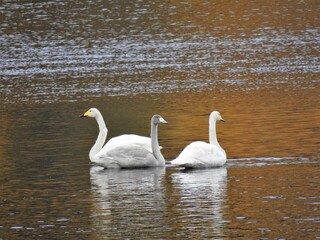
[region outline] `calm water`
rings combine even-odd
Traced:
[[[281,3],[255,1],[236,3],[232,1],[206,1],[141,1],[122,2],[112,1],[45,2],[3,1],[0,6],[0,187],[0,239],[294,239],[320,239],[319,187],[320,183],[319,153],[320,119],[320,18],[318,1]],[[171,160],[192,140],[208,140],[208,115],[213,110],[219,110],[227,123],[218,123],[218,139],[228,155],[227,166],[217,169],[186,171],[169,165],[165,168],[130,170],[105,170],[89,165],[88,153],[97,135],[97,124],[91,119],[81,119],[77,117],[92,106],[99,108],[104,116],[109,130],[108,138],[125,133],[149,134],[150,117],[155,113],[163,115],[170,125],[159,127],[159,141],[166,159]]]

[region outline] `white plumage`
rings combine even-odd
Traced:
[[[123,135],[111,138],[105,145],[101,150],[100,153],[105,153],[110,150],[116,147],[133,143],[137,144],[146,149],[149,151],[152,151],[151,144],[151,138],[149,137],[141,136],[133,134],[125,134]],[[162,148],[160,145],[160,149]]]
[[[165,161],[161,153],[158,141],[157,131],[158,123],[168,123],[159,115],[154,115],[151,120],[151,138],[131,134],[127,134],[112,138],[103,146],[108,132],[101,114],[97,108],[91,108],[80,117],[90,117],[95,118],[99,126],[99,134],[95,143],[91,149],[89,155],[90,161],[105,168],[138,168],[162,166],[165,166]]]
[[[207,168],[218,167],[223,166],[226,162],[227,158],[225,152],[219,144],[217,139],[216,132],[216,121],[224,121],[219,112],[214,111],[210,114],[209,123],[209,143],[204,142],[200,141],[193,142],[186,146],[185,148],[176,159],[172,160],[171,163],[178,166],[188,168]]]

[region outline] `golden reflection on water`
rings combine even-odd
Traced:
[[[292,30],[303,29],[307,26],[312,27],[318,26],[315,20],[318,18],[318,12],[319,4],[317,1],[288,3],[286,2],[262,1],[249,1],[238,3],[230,1],[211,1],[205,2],[197,0],[187,3],[174,0],[176,1],[171,1],[177,12],[173,16],[173,22],[190,22],[190,25],[197,29],[208,31],[212,31],[213,28],[221,28],[220,34],[235,35],[243,35],[248,30],[254,30],[260,28],[267,28],[271,26],[277,28],[283,28]],[[175,27],[172,27],[172,31],[174,31]],[[303,11],[298,9],[306,9]]]
[[[129,115],[138,120],[126,121],[128,129],[134,129],[138,133],[149,134],[149,117],[154,113],[160,113],[169,121],[169,125],[159,128],[159,143],[164,146],[163,153],[168,160],[177,156],[184,146],[192,141],[199,140],[208,141],[208,117],[211,111],[218,109],[227,122],[217,124],[217,134],[222,147],[226,149],[229,158],[287,156],[311,156],[317,154],[320,116],[320,112],[316,107],[319,99],[317,88],[308,90],[300,90],[288,92],[283,90],[240,92],[233,91],[227,94],[216,92],[165,95],[148,96],[146,101],[142,100],[143,104],[136,100],[134,109],[129,108],[122,112],[118,110],[110,115],[115,115],[125,120]],[[142,112],[146,113],[144,117],[140,116]],[[112,122],[109,129],[113,129]],[[116,106],[120,103],[112,103]],[[135,117],[138,113],[139,117]]]
[[[237,237],[241,237],[248,236],[246,232],[250,232],[250,237],[255,239],[264,237],[269,239],[282,238],[289,239],[294,236],[297,239],[311,239],[318,235],[319,211],[319,197],[318,192],[320,167],[316,165],[269,166],[254,169],[250,168],[232,168],[228,170],[229,177],[227,195],[224,209],[225,217],[230,220],[226,231],[232,236]]]
[[[318,140],[320,116],[320,111],[316,108],[319,98],[317,89],[295,90],[288,92],[284,89],[264,90],[259,90],[247,92],[237,92],[232,90],[228,92],[214,92],[175,94],[162,94],[134,97],[128,101],[124,98],[114,98],[103,100],[102,102],[93,100],[90,106],[95,106],[101,110],[105,117],[109,131],[108,138],[126,133],[134,133],[144,135],[150,135],[150,116],[156,113],[161,114],[170,124],[159,127],[159,143],[164,146],[163,153],[166,159],[170,160],[177,156],[182,149],[190,142],[198,140],[208,141],[208,118],[211,111],[218,109],[227,122],[217,124],[217,134],[222,147],[227,151],[228,158],[290,156],[310,156],[318,154]],[[81,126],[90,129],[92,141],[96,138],[97,130],[94,121],[82,121]],[[90,105],[86,104],[82,109],[87,109]]]

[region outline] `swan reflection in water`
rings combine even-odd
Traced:
[[[181,236],[185,236],[191,229],[193,233],[206,238],[211,238],[215,236],[221,236],[221,230],[223,223],[223,216],[221,208],[224,202],[224,197],[226,189],[227,172],[226,168],[219,168],[187,171],[169,167],[168,169],[163,168],[137,169],[125,170],[109,169],[103,170],[98,167],[92,167],[90,172],[91,178],[91,189],[94,198],[91,217],[93,226],[98,238],[103,237],[99,235],[108,233],[108,237],[115,238],[133,238],[141,236],[147,236],[151,238],[169,238],[174,234]]]
[[[193,231],[198,231],[201,236],[208,238],[223,236],[222,229],[223,229],[223,225],[226,221],[223,218],[223,212],[222,207],[224,204],[227,186],[227,170],[224,166],[220,168],[215,168],[199,170],[188,170],[172,173],[171,178],[177,192],[175,194],[180,197],[178,205],[182,212],[178,212],[177,220],[181,230],[182,231],[193,229]]]
[[[110,236],[122,238],[132,236],[137,233],[137,227],[140,233],[144,231],[150,231],[154,228],[161,228],[164,224],[161,220],[163,217],[164,200],[163,191],[163,181],[165,173],[165,168],[163,167],[140,169],[121,170],[117,169],[104,169],[97,166],[93,166],[90,171],[91,184],[91,188],[94,199],[91,216],[94,228],[100,231],[100,233],[106,233]]]

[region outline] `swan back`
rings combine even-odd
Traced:
[[[141,136],[133,134],[125,134],[123,135],[111,138],[105,145],[101,150],[100,153],[105,153],[110,150],[117,147],[130,144],[133,143],[140,145],[142,147],[143,147],[149,151],[152,151],[151,145],[151,141],[150,137]]]

